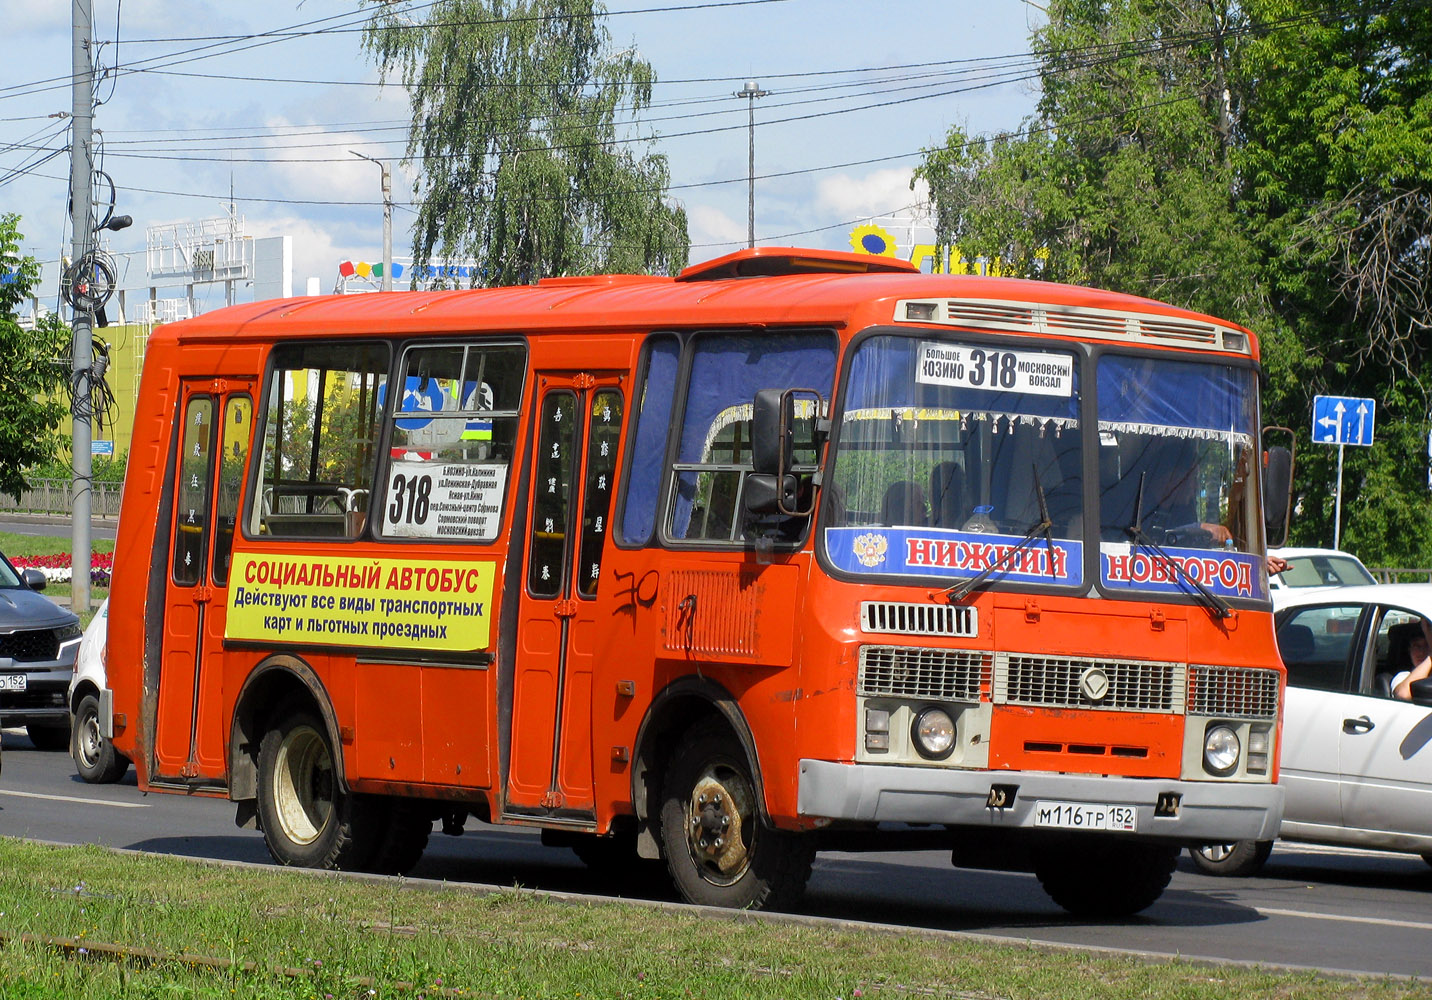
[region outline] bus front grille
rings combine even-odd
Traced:
[[[993,697],[996,704],[1178,714],[1184,709],[1184,667],[1174,663],[1075,657],[1054,657],[1013,653],[999,653],[995,665]]]
[[[970,637],[978,635],[977,613],[974,607],[883,601],[868,601],[861,604],[861,630],[870,633]]]
[[[989,653],[981,651],[866,645],[860,649],[858,693],[866,697],[895,697],[950,701],[979,701],[982,686],[988,686],[993,660]]]
[[[1189,668],[1190,677],[1188,687],[1187,714],[1243,719],[1275,719],[1277,714],[1279,687],[1278,673],[1271,669],[1194,665]]]

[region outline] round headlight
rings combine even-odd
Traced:
[[[1224,725],[1211,726],[1205,733],[1204,760],[1205,769],[1215,775],[1226,775],[1232,772],[1238,764],[1241,750],[1239,738],[1234,730]]]
[[[928,707],[917,713],[912,726],[912,737],[917,750],[923,756],[929,759],[943,759],[949,756],[953,749],[955,740],[955,725],[953,719],[945,710],[935,707]]]

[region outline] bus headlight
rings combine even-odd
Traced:
[[[1213,725],[1205,732],[1204,751],[1204,767],[1210,773],[1216,776],[1226,776],[1235,770],[1239,761],[1241,750],[1240,741],[1234,730],[1225,725]]]
[[[938,760],[948,757],[953,752],[956,731],[954,721],[948,712],[940,708],[931,706],[920,710],[914,718],[911,731],[914,744],[919,753],[927,759]]]

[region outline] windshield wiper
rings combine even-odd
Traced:
[[[1227,619],[1234,616],[1231,606],[1188,573],[1181,564],[1150,538],[1143,530],[1141,524],[1142,506],[1146,473],[1141,473],[1131,523],[1123,529],[1136,544],[1141,544],[1157,555],[1162,565],[1194,588],[1200,601],[1216,619]]]
[[[1053,577],[1055,564],[1051,531],[1052,525],[1044,492],[1038,477],[1037,466],[1033,480],[1040,511],[1040,521],[1031,526],[1021,541],[1006,549],[1001,557],[978,574],[946,589],[943,593],[950,604],[961,601],[998,571],[1014,556],[1032,543],[1037,535],[1042,533],[1049,550],[1049,572]]]

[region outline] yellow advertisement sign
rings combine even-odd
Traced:
[[[488,649],[490,637],[491,601],[497,564],[487,561],[384,558],[361,559],[303,554],[234,554],[231,568],[225,638],[251,641],[471,652]]]

